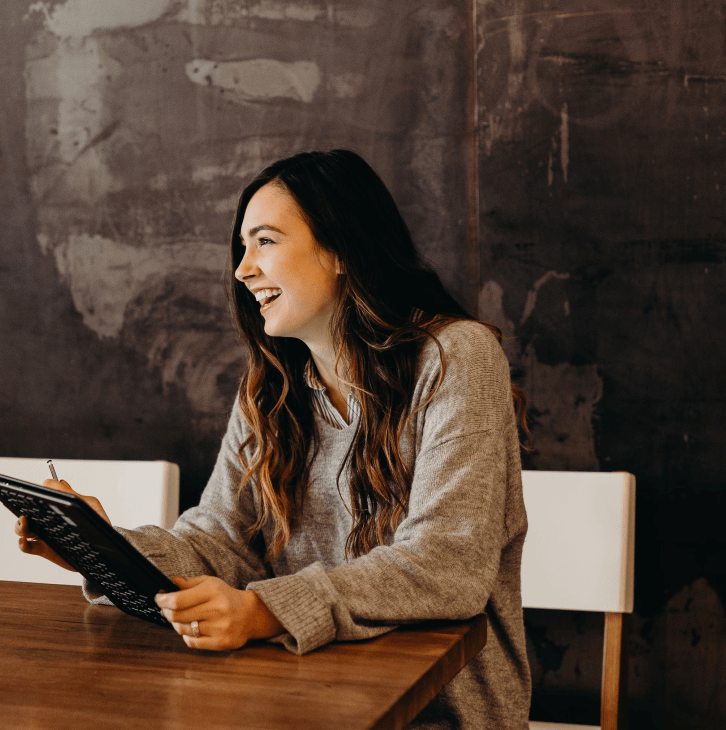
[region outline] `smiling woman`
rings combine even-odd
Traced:
[[[340,150],[299,154],[266,167],[242,192],[233,229],[227,281],[232,313],[250,353],[216,466],[199,504],[181,515],[171,531],[152,526],[118,530],[183,589],[156,599],[188,646],[204,649],[240,648],[250,639],[274,639],[300,655],[331,641],[371,638],[402,624],[432,619],[465,619],[486,611],[490,623],[488,644],[410,725],[416,728],[527,729],[530,689],[520,595],[521,553],[527,525],[522,496],[516,405],[525,431],[522,396],[511,384],[497,329],[472,319],[445,290],[436,274],[421,259],[391,195],[371,167],[353,152]],[[44,544],[29,541],[20,527],[23,550],[54,559]],[[104,601],[92,584],[83,586],[89,600]],[[46,482],[67,491],[67,484]]]

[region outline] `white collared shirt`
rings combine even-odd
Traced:
[[[360,414],[360,406],[357,398],[353,392],[349,393],[347,400],[348,422],[335,407],[328,396],[327,389],[318,376],[313,360],[310,358],[305,366],[304,373],[305,382],[311,391],[313,410],[331,426],[338,429],[347,428]]]

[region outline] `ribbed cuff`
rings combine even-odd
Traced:
[[[288,632],[287,636],[283,635],[279,639],[288,650],[295,654],[302,655],[334,640],[337,634],[330,607],[313,592],[305,579],[298,575],[292,575],[248,583],[247,590],[253,590]]]
[[[88,602],[98,605],[113,605],[112,603],[104,594],[101,587],[85,578],[84,577],[82,585],[82,591],[84,596]]]

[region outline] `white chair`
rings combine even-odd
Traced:
[[[628,619],[633,610],[635,499],[635,476],[625,472],[610,473],[523,471],[524,499],[529,521],[529,528],[523,551],[522,570],[522,597],[524,607],[582,611],[596,611],[605,613],[600,730],[622,730],[626,727]],[[530,730],[593,730],[591,726],[530,722]]]
[[[114,461],[53,459],[58,478],[67,481],[79,494],[97,496],[114,525],[134,527],[149,523],[171,528],[179,514],[179,470],[178,465],[163,461]],[[15,516],[0,503],[0,580],[75,585],[81,585],[82,577],[77,573],[68,571],[40,558],[22,553],[19,549],[14,531]],[[17,458],[0,458],[0,474],[10,476],[39,485],[51,476],[45,459]]]

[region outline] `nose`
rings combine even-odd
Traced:
[[[240,281],[244,282],[252,278],[260,272],[255,260],[254,252],[250,250],[251,246],[248,246],[244,248],[244,253],[241,261],[235,272],[235,278]]]

